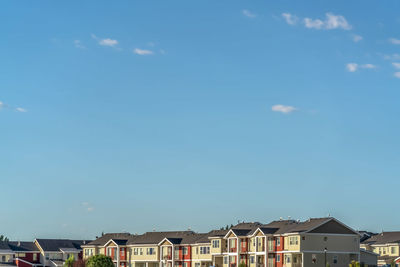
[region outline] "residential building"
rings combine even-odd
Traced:
[[[82,250],[81,246],[90,242],[91,241],[81,240],[57,239],[35,239],[34,243],[39,250],[40,254],[40,263],[45,266],[54,267],[59,267],[63,266],[66,260],[72,256],[77,260],[82,259]]]
[[[334,218],[328,217],[326,218],[312,218],[303,222],[292,220],[280,220],[265,224],[257,222],[251,223],[240,223],[227,230],[215,230],[201,234],[190,231],[162,232],[150,232],[140,235],[132,235],[128,233],[107,234],[83,246],[84,258],[99,254],[109,255],[117,267],[237,267],[241,262],[251,267],[325,267],[327,262],[333,267],[347,267],[351,261],[368,260],[370,265],[374,266],[374,255],[366,251],[360,252],[360,234]]]
[[[391,264],[393,261],[400,265],[400,232],[383,232],[379,234],[373,235],[369,238],[365,240],[361,243],[360,247],[368,251],[371,251],[379,255],[378,258],[378,266],[382,266],[387,264]]]

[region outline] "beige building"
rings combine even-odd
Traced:
[[[374,235],[367,239],[362,242],[360,246],[361,248],[374,253],[378,254],[378,266],[382,266],[387,264],[391,264],[394,260],[398,265],[400,262],[400,232],[382,232],[382,233]]]
[[[373,265],[373,254],[364,253],[362,258],[360,251],[360,234],[334,218],[327,218],[312,218],[306,221],[286,220],[278,220],[267,224],[257,223],[240,223],[226,230],[214,230],[208,233],[201,234],[190,231],[164,232],[148,232],[142,235],[120,234],[107,234],[88,244],[83,246],[84,257],[87,258],[93,255],[104,254],[112,258],[116,266],[126,267],[238,267],[242,263],[249,267],[325,267],[328,262],[331,267],[347,267],[352,260],[359,261],[365,258]]]

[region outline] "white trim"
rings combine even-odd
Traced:
[[[170,244],[169,246],[173,246],[173,244],[166,236],[163,240],[162,238],[162,242],[161,240],[157,245],[157,246],[161,246],[159,247],[164,246],[168,246],[168,245],[161,245],[164,241],[168,241],[171,245]]]
[[[223,238],[224,239],[228,239],[229,234],[232,232],[237,239],[238,236],[232,231],[234,230],[230,229]]]

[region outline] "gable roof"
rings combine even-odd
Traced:
[[[361,243],[365,244],[374,245],[374,244],[378,245],[380,244],[399,243],[400,245],[400,232],[382,232],[382,233],[375,235],[366,240]]]
[[[10,247],[13,251],[22,252],[37,252],[39,251],[38,247],[33,243],[35,242],[26,242],[20,241],[22,242],[16,241],[12,241],[8,243]]]
[[[98,246],[104,246],[111,240],[127,240],[127,242],[132,238],[136,237],[136,236],[129,233],[107,233],[99,237],[95,240],[84,245],[83,246],[83,247]]]
[[[74,249],[81,250],[81,245],[83,245],[89,243],[89,241],[81,240],[58,239],[36,239],[36,240],[40,247],[43,251],[61,251],[61,249]]]
[[[191,231],[168,231],[166,232],[146,232],[145,234],[137,236],[128,240],[127,244],[130,245],[148,244],[152,244],[156,245],[160,243],[163,239],[167,238],[171,242],[172,239],[176,239],[173,242],[177,242],[179,238],[183,239],[195,234],[195,232]]]

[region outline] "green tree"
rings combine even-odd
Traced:
[[[328,261],[326,264],[326,267],[330,267],[330,265]]]
[[[247,267],[246,263],[242,262],[241,262],[238,267]]]
[[[349,267],[360,267],[360,263],[358,262],[353,260],[352,262],[351,260],[351,264],[350,262]]]
[[[65,261],[64,266],[65,267],[73,267],[74,265],[75,260],[73,255],[72,255]]]
[[[86,267],[114,267],[114,264],[111,258],[107,256],[103,255],[96,255],[91,257],[87,260]]]
[[[0,235],[0,242],[7,242],[10,240],[8,238],[3,235]]]
[[[394,260],[391,262],[391,267],[396,267],[396,264]]]

